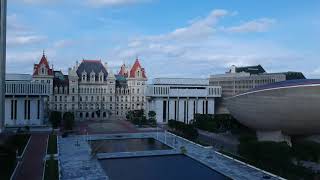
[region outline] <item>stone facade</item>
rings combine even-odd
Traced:
[[[54,71],[48,64],[47,58],[44,54],[39,63],[35,65],[33,79],[39,83],[48,83],[52,88],[51,95],[49,101],[49,109],[52,111],[69,112],[73,112],[76,116],[78,120],[90,120],[115,119],[124,119],[129,110],[145,109],[145,95],[144,97],[145,86],[147,79],[145,71],[140,64],[139,60],[137,58],[131,68],[127,68],[125,64],[121,66],[121,68],[118,74],[114,74],[108,67],[107,63],[102,63],[101,60],[82,60],[81,63],[76,62],[76,63],[73,67],[68,69],[68,75],[64,75],[61,71]]]

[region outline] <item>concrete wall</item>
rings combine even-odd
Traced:
[[[27,97],[29,98],[23,97],[6,97],[5,102],[5,124],[7,127],[14,126],[24,126],[29,125],[27,126],[43,125],[44,117],[44,106],[45,108],[44,100],[43,98],[35,97]],[[12,99],[17,100],[17,119],[12,121],[11,116],[11,100],[14,100]],[[24,116],[24,103],[26,99],[30,100],[30,120],[25,119]],[[39,99],[40,101],[40,117],[39,120],[37,116],[38,112],[38,108],[37,104]]]

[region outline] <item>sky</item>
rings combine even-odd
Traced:
[[[34,63],[38,63],[44,50],[50,64],[53,64],[55,70],[61,70],[66,73],[68,68],[85,59],[95,59],[108,63],[111,71],[117,73],[121,64],[125,63],[131,65],[138,56],[149,78],[162,77],[177,77],[206,78],[213,74],[221,74],[226,72],[231,65],[241,66],[261,64],[268,72],[301,71],[309,78],[320,78],[320,34],[320,0],[301,1],[295,0],[270,0],[266,1],[246,0],[199,0],[195,1],[183,0],[8,0],[7,45],[7,73],[32,73]]]

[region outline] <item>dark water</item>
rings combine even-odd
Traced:
[[[165,156],[137,157],[131,158],[123,158],[111,159],[99,160],[102,166],[111,180],[221,180],[230,179],[225,176],[215,171],[195,160],[188,157],[184,155],[167,155]]]
[[[91,141],[91,148],[97,150],[99,154],[100,153],[124,152],[144,151],[151,150],[162,150],[171,149],[170,147],[152,138],[141,138],[139,139],[119,139],[105,140],[101,140]]]

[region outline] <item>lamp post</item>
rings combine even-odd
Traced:
[[[0,0],[0,104],[0,134],[2,131],[4,126],[5,116],[5,81],[6,53],[6,14],[7,4],[7,0]]]

